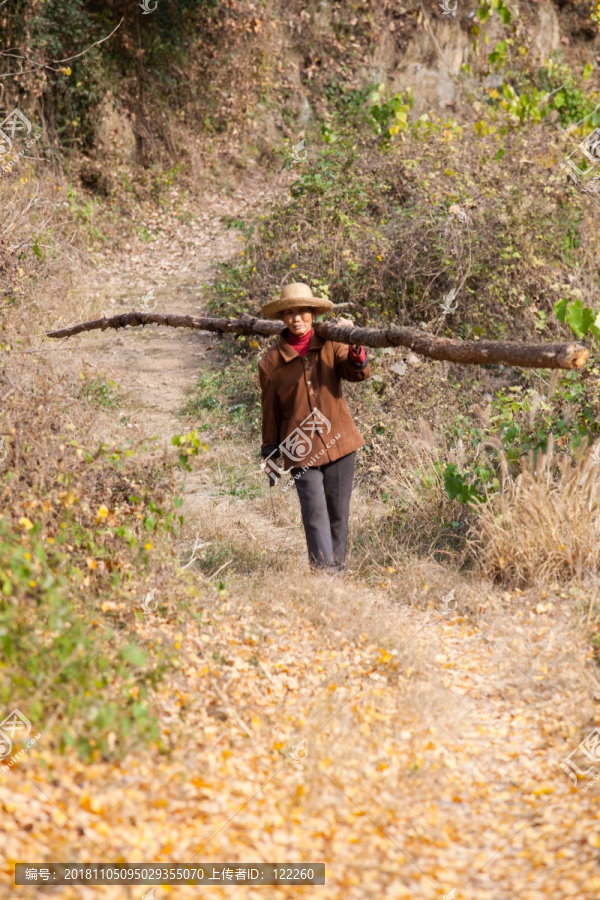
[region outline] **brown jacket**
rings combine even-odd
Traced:
[[[349,345],[331,341],[324,341],[313,332],[306,357],[301,357],[285,338],[286,328],[277,344],[273,345],[259,363],[262,411],[262,456],[275,460],[281,452],[284,470],[304,466],[318,466],[341,458],[363,446],[364,441],[354,423],[342,392],[341,378],[358,383],[371,377],[369,363],[354,363],[348,359]]]

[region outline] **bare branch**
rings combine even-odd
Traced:
[[[34,67],[28,70],[24,70],[21,65],[20,71],[4,73],[0,74],[0,78],[4,78],[13,77],[17,75],[29,74],[35,72],[42,68],[59,73],[60,69],[53,66],[61,66],[61,64],[77,59],[89,52],[93,48],[100,45],[112,37],[122,24],[124,16],[117,25],[108,35],[95,42],[80,53],[64,59],[43,61],[32,61],[30,57],[14,54],[7,51],[0,51],[0,56],[4,56],[16,59],[25,60]]]
[[[33,194],[25,207],[21,211],[16,213],[9,225],[3,230],[2,234],[6,235],[10,233],[16,224],[18,220],[22,218],[27,213],[31,206],[35,204],[37,200],[39,191],[39,183],[36,182],[34,195]]]
[[[95,42],[86,49],[80,53],[74,56],[65,59],[57,60],[53,60],[54,63],[63,63],[71,61],[80,57],[91,50],[93,47],[98,46],[106,41],[112,37],[121,25],[125,17],[122,18],[116,27],[114,28],[112,32],[103,38]]]
[[[585,364],[590,353],[583,345],[576,343],[536,344],[487,340],[471,341],[436,337],[413,328],[393,326],[383,329],[340,326],[332,323],[318,322],[312,327],[322,339],[374,347],[406,347],[418,354],[433,359],[475,365],[498,364],[530,368],[567,369],[581,369]],[[134,312],[105,317],[47,333],[50,338],[68,337],[89,331],[153,324],[219,333],[276,335],[280,334],[285,326],[279,321],[259,319],[248,315],[235,319]]]

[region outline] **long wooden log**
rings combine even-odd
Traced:
[[[588,358],[588,351],[583,345],[573,342],[566,343],[540,344],[484,340],[470,341],[433,336],[414,328],[393,326],[383,329],[341,326],[331,322],[316,322],[313,329],[321,338],[371,347],[406,347],[425,357],[465,364],[500,364],[519,367],[577,369],[583,368]],[[174,315],[135,311],[83,323],[47,333],[52,338],[65,338],[88,331],[154,324],[185,328],[222,334],[260,335],[278,335],[285,326],[281,321],[260,319],[246,315],[236,319]]]

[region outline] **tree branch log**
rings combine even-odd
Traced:
[[[373,347],[406,347],[425,357],[465,364],[500,364],[518,367],[580,369],[585,365],[589,354],[583,345],[573,342],[568,343],[540,344],[483,340],[469,341],[432,336],[423,331],[406,327],[391,326],[385,329],[340,326],[330,322],[315,322],[314,330],[322,339]],[[247,315],[234,319],[162,314],[151,312],[130,312],[80,324],[48,333],[51,338],[64,338],[89,331],[152,324],[189,328],[200,331],[246,335],[277,335],[285,328],[281,321],[260,319]]]

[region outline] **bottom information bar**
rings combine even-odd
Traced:
[[[75,884],[80,885],[124,884],[153,885],[178,884],[221,885],[245,884],[254,885],[325,885],[325,863],[277,864],[273,863],[177,864],[121,864],[117,865],[100,863],[16,863],[15,868],[15,885]]]

